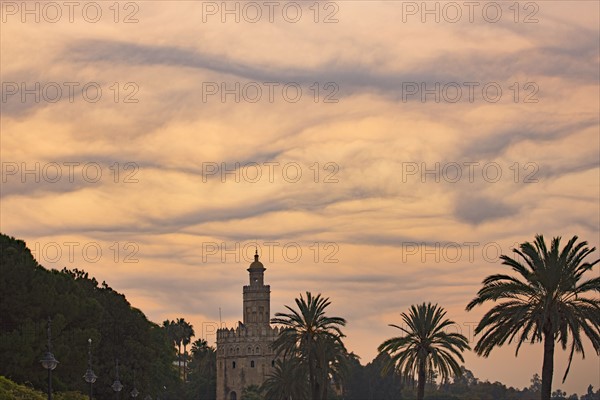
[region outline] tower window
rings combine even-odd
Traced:
[[[271,366],[274,367],[275,367],[275,360],[272,360]]]
[[[252,360],[250,364],[251,368],[254,368],[255,366],[255,362]]]
[[[236,367],[236,363],[234,360],[232,363],[232,368],[235,369]]]
[[[256,355],[260,354],[260,347],[257,346],[255,350],[255,354],[258,354]]]

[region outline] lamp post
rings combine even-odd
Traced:
[[[89,399],[90,400],[92,400],[93,392],[93,384],[97,379],[97,377],[92,369],[91,347],[92,343],[92,338],[88,339],[88,368],[84,376],[82,377],[84,378],[86,382],[90,384]]]
[[[120,392],[123,388],[123,386],[120,381],[119,378],[118,359],[116,361],[116,378],[111,387],[115,392],[116,394],[116,398],[119,399],[120,397]]]
[[[133,371],[133,389],[130,393],[130,394],[132,398],[136,398],[139,394],[139,392],[136,387],[135,382],[135,368]]]
[[[52,400],[52,370],[55,369],[59,362],[54,356],[51,351],[51,319],[52,318],[48,317],[47,328],[47,351],[44,356],[40,361],[42,365],[48,372],[48,400]]]

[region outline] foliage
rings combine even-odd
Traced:
[[[0,375],[0,400],[45,400],[47,395],[46,393],[18,384]],[[53,394],[53,399],[58,400],[85,400],[88,398],[81,393],[73,392],[60,392]]]
[[[304,364],[308,374],[308,382],[310,389],[310,398],[314,400],[325,400],[328,396],[328,391],[331,381],[339,384],[346,369],[347,358],[348,354],[341,340],[344,336],[340,329],[347,323],[343,318],[326,316],[326,308],[331,304],[328,298],[323,298],[320,294],[313,296],[310,292],[306,292],[306,300],[302,295],[295,299],[298,310],[286,306],[290,313],[276,313],[271,322],[283,326],[278,337],[273,344],[276,353],[286,358],[296,358],[300,364]]]
[[[455,322],[445,318],[446,311],[436,304],[424,303],[411,306],[409,314],[402,312],[401,316],[406,328],[398,325],[390,325],[402,331],[405,335],[388,339],[379,346],[378,350],[390,354],[389,364],[384,367],[384,374],[390,367],[397,369],[402,376],[411,379],[418,377],[418,392],[417,396],[419,400],[423,399],[427,377],[436,372],[440,373],[442,380],[446,380],[452,375],[458,375],[462,372],[456,358],[464,362],[462,354],[464,350],[469,349],[467,338],[458,333],[448,333],[443,330]]]
[[[264,400],[264,397],[262,396],[261,389],[259,386],[255,385],[251,385],[244,388],[242,393],[241,400]]]
[[[199,339],[192,343],[191,350],[191,358],[188,370],[189,370],[188,381],[185,387],[185,399],[191,399],[216,400],[216,352],[214,348],[208,345],[204,339]]]
[[[132,307],[122,295],[80,270],[47,270],[37,263],[23,241],[0,234],[0,376],[0,400],[44,400],[48,376],[38,361],[46,350],[46,323],[48,316],[52,317],[52,351],[60,363],[52,375],[55,400],[84,400],[89,387],[81,378],[87,367],[87,339],[92,338],[93,368],[99,379],[94,385],[95,398],[106,399],[115,397],[110,387],[115,375],[115,359],[119,359],[120,379],[125,386],[122,397],[131,392],[134,368],[140,399],[150,394],[153,398],[187,400],[216,400],[216,351],[200,338],[192,343],[193,327],[182,318],[166,322],[176,328],[161,327],[147,320],[142,312]],[[342,342],[345,319],[328,317],[325,312],[330,300],[308,293],[296,300],[297,310],[287,307],[289,313],[276,315],[272,322],[285,325],[276,343],[279,354],[274,372],[261,388],[248,388],[241,397],[256,400],[304,400],[308,399],[381,400],[415,399],[416,379],[391,368],[382,374],[384,366],[395,363],[389,353],[383,352],[363,367],[354,354],[348,354]],[[567,304],[561,311],[561,319],[557,319],[550,306],[536,309],[551,320],[560,322],[555,333],[556,340],[565,347],[570,343],[571,353],[580,352],[575,327],[592,339],[598,332],[597,299],[585,299],[584,292],[599,293],[600,277],[580,283],[582,276],[596,263],[583,263],[583,257],[593,251],[572,239],[562,252],[558,250],[558,240],[554,240],[548,253],[537,238],[534,245],[523,244],[517,252],[527,265],[516,266],[516,261],[503,255],[504,264],[520,271],[522,284],[531,286],[532,292],[542,291],[555,280],[555,289],[561,293],[557,298]],[[480,381],[465,366],[460,366],[460,373],[451,380],[436,381],[434,373],[427,373],[424,398],[430,400],[539,400],[542,381],[537,373],[531,380],[531,386],[520,390],[496,382]],[[482,303],[503,290],[498,285],[507,285],[512,290],[518,285],[503,275],[498,278],[487,278],[479,295]],[[505,336],[504,341],[531,341],[539,337],[538,325],[544,334],[543,317],[519,326],[521,335]],[[589,385],[587,392],[579,397],[557,389],[552,393],[552,400],[600,400],[600,391]],[[188,360],[187,344],[190,351],[185,382],[178,379],[176,359]],[[313,372],[313,382],[319,385],[319,396],[311,397],[311,365]],[[563,318],[568,310],[578,312],[574,317]],[[446,371],[455,373],[455,366],[450,366]],[[524,330],[530,325],[529,334],[523,336]],[[510,301],[522,298],[518,293]]]
[[[386,353],[379,353],[376,358],[365,366],[361,365],[356,357],[352,358],[349,364],[349,375],[344,390],[345,399],[354,400],[397,400],[401,399],[402,382],[400,377],[392,368],[382,374],[383,368],[391,362],[390,356]]]
[[[147,392],[155,393],[164,386],[176,387],[176,372],[170,367],[175,354],[161,328],[148,320],[140,310],[131,307],[123,295],[116,292],[104,282],[100,285],[83,270],[47,270],[37,263],[23,241],[0,234],[0,360],[0,374],[16,382],[30,382],[34,388],[45,390],[48,376],[38,361],[46,350],[46,326],[48,317],[52,317],[52,352],[60,363],[52,375],[55,391],[77,390],[87,394],[88,384],[81,378],[87,369],[88,355],[88,338],[92,339],[92,367],[98,378],[94,386],[94,392],[100,399],[115,395],[110,387],[115,377],[115,362],[118,357],[120,379],[127,393],[132,389],[133,371],[136,370],[136,386],[143,396]]]
[[[513,341],[517,341],[516,354],[523,343],[544,342],[544,356],[542,372],[541,394],[542,400],[550,400],[553,368],[554,347],[556,340],[565,351],[570,346],[569,362],[563,377],[563,383],[568,375],[574,352],[584,354],[582,339],[582,333],[589,339],[597,355],[600,354],[600,299],[596,298],[600,290],[600,277],[582,281],[583,275],[591,270],[600,260],[585,263],[584,259],[596,249],[589,249],[586,242],[577,242],[577,236],[572,237],[561,251],[560,246],[561,237],[553,238],[549,249],[542,235],[536,235],[534,243],[526,242],[521,244],[519,249],[513,249],[514,253],[521,258],[522,262],[505,255],[501,256],[502,264],[510,267],[518,276],[502,274],[491,275],[484,279],[483,284],[476,297],[467,306],[467,311],[488,301],[497,304],[484,315],[475,330],[475,335],[482,334],[474,348],[478,354],[487,357],[494,348]]]
[[[299,358],[293,357],[288,357],[275,360],[275,367],[262,386],[262,390],[265,394],[265,400],[303,400],[308,399],[309,394],[308,387],[309,378],[307,369],[305,364],[300,362]]]
[[[186,347],[191,343],[191,338],[195,336],[195,333],[192,325],[183,318],[178,318],[175,320],[165,320],[162,325],[166,332],[167,338],[171,344],[177,347],[177,360],[179,375],[184,382],[187,380],[187,370],[186,366],[188,362],[188,356]],[[181,347],[183,344],[183,353]]]

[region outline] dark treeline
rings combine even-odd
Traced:
[[[540,400],[541,378],[537,374],[532,377],[530,386],[522,389],[508,387],[499,382],[479,381],[470,370],[461,367],[462,375],[454,378],[444,384],[435,383],[434,377],[429,377],[425,390],[425,400]],[[389,361],[389,356],[381,352],[374,360],[365,366],[361,366],[356,359],[351,365],[343,396],[337,398],[347,400],[416,400],[416,382],[405,381],[391,371],[382,375],[381,371]],[[552,400],[600,400],[600,389],[595,390],[591,384],[582,395],[568,394],[558,389],[553,392]]]
[[[53,386],[56,391],[77,390],[88,394],[89,388],[82,377],[87,368],[88,356],[88,339],[92,338],[93,370],[99,378],[94,385],[94,391],[98,398],[110,398],[115,395],[110,387],[115,378],[115,363],[118,358],[120,379],[124,386],[123,392],[128,394],[133,388],[134,369],[137,389],[142,393],[142,398],[147,394],[155,394],[178,385],[177,371],[172,364],[176,357],[174,349],[161,327],[149,321],[141,311],[131,306],[123,295],[116,292],[105,283],[100,284],[83,271],[47,270],[38,264],[23,241],[0,234],[0,365],[0,374],[10,379],[45,391],[47,384],[47,373],[38,362],[46,350],[46,326],[48,317],[52,318],[52,352],[60,363],[53,374]]]
[[[189,400],[214,400],[216,396],[216,351],[202,339],[192,341],[193,327],[182,318],[164,321],[162,326],[150,322],[141,311],[131,306],[124,296],[80,270],[47,270],[37,263],[23,241],[0,234],[0,374],[17,383],[45,391],[47,384],[47,374],[39,362],[46,351],[46,326],[48,317],[52,318],[52,352],[60,362],[53,375],[53,386],[56,392],[76,391],[88,394],[89,387],[82,378],[88,366],[88,339],[92,338],[93,368],[98,378],[94,386],[94,398],[107,399],[115,397],[111,387],[116,375],[115,363],[118,358],[120,380],[124,386],[122,398],[127,398],[135,385],[142,399],[149,395],[154,399]],[[379,355],[366,365],[361,365],[357,356],[346,350],[341,329],[346,323],[345,319],[326,315],[329,299],[307,293],[305,298],[296,299],[297,310],[288,307],[289,313],[278,313],[271,322],[286,327],[274,345],[279,355],[275,370],[262,387],[247,387],[240,398],[247,400],[412,400],[418,397],[418,382],[413,373],[403,374],[399,363],[396,368],[388,368],[398,362],[398,355],[411,354],[393,343],[407,342],[401,337],[382,344]],[[516,389],[497,382],[481,382],[467,369],[456,364],[457,374],[437,376],[435,369],[429,369],[422,382],[426,382],[422,399],[437,400],[539,400],[543,389],[543,380],[536,374],[527,388]],[[600,390],[589,385],[586,393],[568,394],[558,389],[552,391],[551,400],[600,400]],[[436,306],[423,303],[405,317],[418,321],[426,312],[439,310],[441,324],[445,314]],[[591,324],[598,330],[598,319],[594,317]],[[465,346],[455,343],[461,352]],[[304,340],[309,334],[312,340]],[[595,279],[590,284],[598,285]]]

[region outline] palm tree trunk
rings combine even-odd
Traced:
[[[541,400],[551,400],[551,392],[553,373],[553,364],[554,348],[555,344],[554,339],[554,334],[545,331],[544,336],[544,352],[542,374]]]
[[[316,380],[316,373],[315,369],[314,360],[310,356],[310,354],[308,358],[309,374],[309,379],[311,395],[311,399],[309,400],[319,400],[319,393],[318,386]]]
[[[181,343],[179,343],[178,346],[178,359],[179,379],[181,379]]]
[[[426,376],[425,359],[423,359],[419,361],[418,379],[417,400],[423,400],[424,396],[425,387],[426,381]]]
[[[186,344],[184,343],[183,347],[184,349],[184,353],[183,351],[184,357],[183,374],[183,378],[184,384],[186,381],[187,361],[187,357]]]

